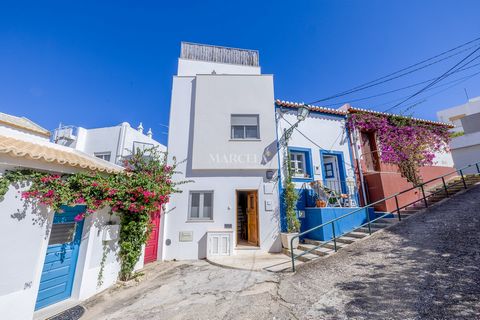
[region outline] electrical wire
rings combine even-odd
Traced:
[[[376,79],[350,89],[331,96],[313,101],[308,104],[312,104],[332,99],[343,96],[369,88],[378,85],[388,82],[403,76],[407,75],[435,64],[450,58],[475,47],[480,46],[478,44],[465,49],[443,58],[426,65],[393,77],[391,77],[402,72],[420,65],[461,48],[479,40],[480,40],[480,37],[472,40],[448,50],[429,58],[399,70]]]
[[[478,51],[480,50],[480,47],[470,53],[465,57],[433,81],[423,88],[419,90],[405,99],[385,111],[386,112],[395,108],[396,108],[412,98],[420,94],[435,84],[441,81],[450,75],[449,73]],[[472,62],[476,59],[480,57],[480,55],[479,55],[462,66],[464,66]]]

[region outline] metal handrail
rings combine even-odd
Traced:
[[[460,173],[464,188],[467,189],[465,178],[463,171],[467,169],[475,166],[479,175],[480,173],[480,161],[477,162],[443,175],[434,178],[405,190],[401,191],[357,209],[334,219],[309,229],[294,236],[290,239],[290,243],[292,267],[292,271],[295,272],[295,259],[323,246],[330,242],[334,242],[335,251],[337,251],[336,244],[336,239],[346,233],[346,232],[337,237],[335,234],[334,222],[360,211],[391,199],[395,197],[396,207],[396,211],[398,215],[398,219],[401,220],[400,209],[398,205],[398,196],[400,195],[421,187],[423,197],[407,205],[409,206],[423,200],[427,208],[428,204],[427,198],[437,193],[434,193],[427,195],[425,193],[424,186],[427,184],[439,179],[442,179],[443,185],[445,190],[448,190],[446,183],[444,178],[453,174]],[[295,256],[293,249],[293,244],[294,240],[304,235],[329,225],[332,224],[333,238],[322,243],[322,244]],[[363,226],[368,225],[369,232],[371,235],[371,223],[391,213],[389,212],[371,221],[368,209],[366,212],[367,222],[352,230],[355,230]],[[407,207],[403,205],[402,209]],[[446,191],[448,197],[448,191],[447,192]]]

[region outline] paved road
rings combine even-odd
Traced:
[[[146,275],[147,279],[134,286],[110,290],[87,303],[87,313],[85,319],[328,319],[480,319],[480,186],[439,205],[434,207],[386,230],[378,232],[371,237],[357,242],[334,255],[302,266],[295,275],[222,269],[201,261],[192,263],[160,263],[151,267]]]

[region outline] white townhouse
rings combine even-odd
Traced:
[[[194,180],[180,186],[182,193],[171,195],[169,210],[162,218],[163,259],[200,259],[208,256],[236,254],[239,250],[254,249],[269,252],[281,252],[281,243],[279,237],[279,204],[278,173],[279,165],[276,133],[273,76],[261,73],[258,51],[195,44],[183,42],[176,75],[173,79],[168,143],[170,156],[175,156],[180,163],[177,169],[183,173],[175,175],[174,180]]]
[[[348,201],[348,206],[358,206],[358,192],[351,150],[350,137],[346,125],[346,111],[308,105],[309,114],[302,122],[297,120],[299,109],[305,106],[301,103],[276,100],[277,132],[280,142],[283,147],[280,153],[280,162],[284,164],[286,153],[284,140],[286,131],[295,126],[288,140],[288,148],[293,176],[292,179],[297,189],[301,190],[300,199],[297,207],[301,209],[315,204],[306,202],[307,195],[301,192],[311,190],[310,183],[317,182],[338,194],[344,194],[349,196]],[[287,172],[283,164],[282,177],[282,182]]]
[[[152,130],[150,128],[146,134],[141,122],[135,130],[127,121],[115,126],[87,129],[82,127],[68,126],[61,125],[54,131],[53,138],[53,142],[63,145],[71,147],[88,154],[122,166],[121,160],[131,155],[132,151],[139,149],[143,150],[157,146],[160,151],[166,151],[166,147],[154,139]]]
[[[63,213],[56,213],[42,206],[36,206],[21,199],[21,191],[26,189],[24,185],[12,185],[4,196],[0,198],[0,257],[0,318],[17,320],[47,317],[90,297],[115,283],[120,267],[117,257],[118,246],[117,242],[119,217],[110,215],[107,208],[89,215],[83,221],[75,221],[74,217],[85,210],[84,206],[67,207]],[[8,170],[25,168],[61,174],[83,171],[94,171],[108,174],[124,169],[121,167],[71,148],[49,142],[50,132],[27,119],[0,113],[0,176]],[[137,269],[143,267],[143,256],[137,265]],[[99,282],[99,275],[103,265],[103,275]]]

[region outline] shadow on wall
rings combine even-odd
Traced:
[[[207,256],[207,234],[206,232],[198,242],[198,259],[205,259]]]

